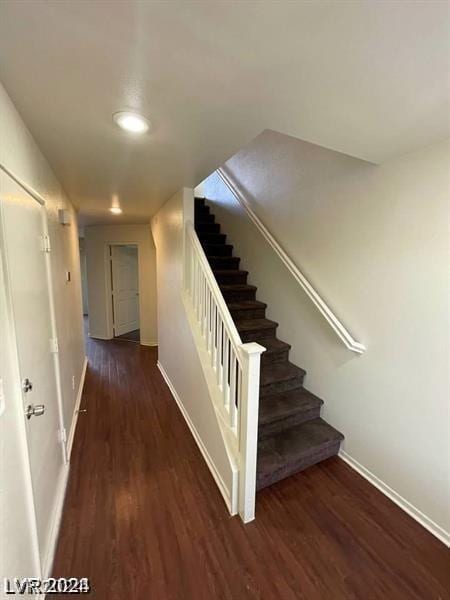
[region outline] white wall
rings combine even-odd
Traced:
[[[185,189],[173,196],[158,212],[152,219],[152,229],[157,251],[158,323],[159,346],[158,351],[159,364],[177,396],[187,417],[210,458],[209,466],[218,481],[225,498],[231,491],[233,474],[231,465],[225,447],[199,359],[190,327],[188,323],[182,299],[183,239],[184,211],[190,211],[189,219],[193,220],[193,207],[192,190]],[[230,507],[231,499],[228,497],[227,502]]]
[[[324,417],[345,434],[344,451],[393,490],[393,495],[443,538],[450,529],[449,464],[450,451],[448,357],[448,275],[447,234],[450,145],[445,142],[376,166],[267,130],[225,164],[226,171],[245,195],[256,214],[357,339],[368,347],[361,357],[346,350],[216,174],[209,177],[201,188],[214,203],[213,210],[242,259],[242,268],[250,270],[249,282],[258,285],[258,298],[268,303],[267,316],[280,323],[279,337],[292,344],[291,360],[307,369],[306,386],[325,400]]]
[[[89,226],[85,228],[85,243],[87,267],[89,317],[89,335],[94,338],[107,339],[112,339],[112,318],[111,301],[107,294],[107,286],[106,255],[108,244],[115,242],[137,244],[139,260],[139,281],[140,297],[139,295],[141,344],[148,345],[157,345],[156,286],[156,254],[149,223],[148,225],[121,225]]]
[[[84,364],[84,345],[82,325],[80,275],[77,222],[76,214],[46,160],[40,151],[4,89],[0,83],[0,163],[45,198],[52,252],[50,256],[54,293],[55,312],[59,346],[60,374],[62,391],[63,417],[65,429],[69,432],[73,423],[74,409]],[[11,412],[7,420],[0,417],[0,439],[5,440],[18,436],[23,429],[23,417],[20,412],[15,415]],[[11,496],[0,493],[0,514],[12,519],[11,511],[13,506],[18,508],[24,499],[18,496],[15,501]],[[14,470],[14,478],[27,480],[27,467],[23,458],[17,458],[17,471],[14,467],[14,463],[9,462],[10,468]],[[58,211],[62,207],[71,213],[71,225],[64,227],[58,223]],[[1,530],[0,537],[3,543],[13,544],[14,540],[7,541]],[[71,271],[71,282],[67,284],[65,274],[66,270]],[[17,394],[13,385],[7,389],[11,395]],[[20,395],[14,397],[15,402],[21,402]],[[7,363],[3,361],[2,354],[2,370]],[[12,364],[10,374],[14,372],[14,364]],[[10,395],[10,405],[14,402]],[[14,417],[15,425],[10,421]]]
[[[22,180],[45,198],[48,218],[49,233],[52,247],[51,260],[56,317],[60,355],[62,392],[64,409],[64,423],[69,432],[85,356],[82,320],[80,272],[77,220],[76,212],[68,200],[45,158],[39,150],[4,89],[0,83],[0,130],[1,134],[0,153],[0,162]],[[70,211],[71,221],[70,226],[62,226],[58,221],[58,211],[61,207]],[[66,270],[71,271],[71,282],[67,284],[65,274]],[[75,386],[72,385],[72,377],[75,377]]]

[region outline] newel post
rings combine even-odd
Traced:
[[[244,523],[252,521],[255,517],[256,475],[258,430],[259,395],[260,387],[260,357],[266,348],[256,343],[252,342],[241,345],[242,372],[241,405],[239,409],[239,453],[240,457],[239,480],[238,507],[239,513]]]

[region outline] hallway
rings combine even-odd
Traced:
[[[422,600],[448,598],[450,587],[449,556],[446,547],[336,457],[258,493],[256,521],[244,527],[239,518],[230,518],[218,490],[177,407],[156,366],[157,349],[124,342],[88,340],[89,365],[78,425],[72,455],[72,464],[53,576],[89,577],[92,591],[89,597],[98,600],[197,600],[261,598],[267,599],[341,600],[345,599]]]

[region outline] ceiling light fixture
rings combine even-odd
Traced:
[[[111,198],[111,207],[109,208],[110,212],[116,215],[121,214],[122,210],[120,206],[119,197],[117,194],[113,194]]]
[[[149,121],[142,116],[136,113],[132,112],[125,111],[121,111],[113,114],[113,121],[122,129],[130,133],[137,134],[141,134],[145,133],[149,130],[150,126]]]

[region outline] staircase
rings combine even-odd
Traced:
[[[257,287],[247,284],[248,272],[240,269],[240,258],[233,255],[233,246],[226,243],[226,237],[203,198],[195,198],[195,230],[210,264],[232,317],[243,342],[257,342],[266,348],[261,360],[259,421],[258,430],[257,489],[259,490],[336,454],[343,439],[343,435],[320,418],[320,411],[323,401],[302,387],[306,371],[289,362],[290,345],[276,338],[277,323],[265,318],[266,303],[256,300]]]

